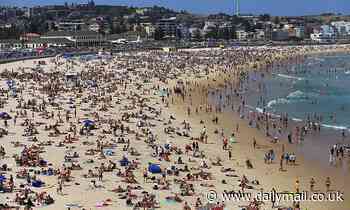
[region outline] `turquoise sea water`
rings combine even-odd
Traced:
[[[264,110],[270,113],[277,115],[288,113],[288,117],[296,122],[305,120],[310,116],[311,120],[315,115],[322,116],[322,128],[319,134],[305,136],[305,140],[296,146],[297,155],[302,155],[305,159],[319,163],[327,169],[332,169],[328,162],[329,147],[335,144],[349,144],[350,136],[350,54],[334,54],[332,55],[324,55],[312,56],[298,62],[293,62],[280,66],[274,66],[272,70],[267,73],[261,70],[251,71],[249,78],[239,90],[245,102],[245,106],[249,108],[244,110],[246,112],[253,109],[261,112]],[[210,104],[223,107],[223,111],[231,114],[232,110],[231,106],[231,102],[233,103],[236,111],[240,104],[237,98],[231,101],[225,96],[234,94],[231,86],[218,90],[211,90],[208,96]],[[341,168],[345,175],[350,171],[348,164],[343,164]],[[287,142],[287,133],[292,130],[288,130],[281,135],[281,140]],[[342,138],[342,130],[345,130],[346,137]],[[211,94],[214,92],[218,94]]]
[[[290,117],[296,120],[307,119],[307,115],[312,116],[316,114],[322,117],[322,126],[335,129],[350,129],[350,54],[340,54],[338,55],[332,55],[316,56],[308,58],[303,62],[298,64],[293,64],[277,68],[271,76],[263,77],[257,73],[251,74],[251,81],[259,81],[255,83],[260,83],[261,89],[254,97],[249,97],[248,103],[259,110],[265,109],[267,111],[277,114],[284,113],[288,113]]]

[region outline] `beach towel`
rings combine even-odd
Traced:
[[[230,143],[236,143],[236,139],[233,137],[230,138]]]

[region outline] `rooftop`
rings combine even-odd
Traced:
[[[74,36],[80,36],[84,35],[89,36],[96,36],[100,34],[94,31],[50,31],[43,35],[45,37],[58,37],[63,36],[61,37]]]

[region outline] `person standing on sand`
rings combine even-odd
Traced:
[[[314,190],[315,183],[316,183],[313,177],[312,177],[310,181],[310,191],[313,192]]]
[[[292,134],[290,132],[288,135],[288,141],[291,145],[292,143]]]
[[[63,194],[63,185],[62,180],[58,179],[58,185],[57,190],[57,194]]]
[[[279,171],[283,171],[283,164],[284,156],[282,153],[280,160],[280,166]]]
[[[226,137],[224,137],[223,142],[223,150],[227,150],[228,140]]]
[[[257,143],[255,137],[253,139],[253,149],[257,149],[256,148]]]
[[[331,147],[330,150],[329,154],[330,156],[329,161],[331,166],[332,164],[333,166],[334,160],[334,147]]]
[[[229,160],[231,160],[232,156],[232,151],[230,149],[228,152]]]
[[[271,199],[272,207],[270,208],[275,208],[276,198],[277,190],[276,192],[275,188],[272,188],[271,192],[272,194]]]
[[[327,192],[331,191],[330,190],[330,188],[331,182],[330,177],[327,177],[325,183]]]
[[[101,181],[102,181],[103,177],[103,169],[101,168],[99,168],[98,173],[99,171],[98,176],[98,180]]]
[[[296,193],[299,193],[300,189],[300,185],[299,178],[297,178],[295,182],[295,187]]]
[[[148,178],[148,172],[147,168],[145,168],[143,174],[144,182],[146,182]]]

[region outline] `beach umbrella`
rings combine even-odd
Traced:
[[[0,175],[0,182],[4,182],[6,179],[6,177],[2,175]]]
[[[0,112],[0,118],[3,119],[11,119],[11,116],[6,112]]]
[[[83,125],[86,127],[93,127],[95,124],[95,122],[91,120],[88,119],[83,121]]]
[[[148,171],[152,173],[161,173],[161,169],[159,165],[155,164],[149,164]]]

